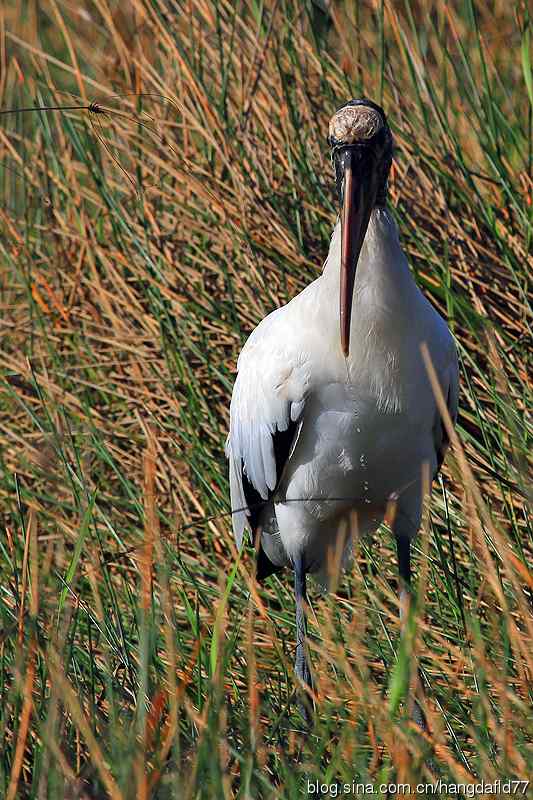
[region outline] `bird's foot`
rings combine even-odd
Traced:
[[[410,706],[411,718],[423,732],[429,732],[429,728],[425,714],[423,710],[423,704],[425,697],[423,678],[420,668],[417,668],[416,680],[412,689],[413,692]]]
[[[413,706],[411,714],[412,719],[422,731],[426,732],[428,731],[428,727],[425,715],[419,702],[416,698],[413,703]]]
[[[310,727],[314,711],[314,703],[308,689],[313,690],[313,683],[311,673],[307,659],[304,657],[299,657],[297,653],[295,668],[295,672],[300,685],[297,690],[298,706],[302,717],[307,727]]]

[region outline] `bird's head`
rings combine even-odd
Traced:
[[[383,111],[377,104],[365,99],[347,101],[330,119],[328,141],[330,145],[340,209],[342,243],[341,248],[340,311],[341,345],[345,356],[349,355],[350,326],[353,290],[357,265],[372,211],[375,205],[385,205],[388,175],[392,161],[393,147],[392,135]]]

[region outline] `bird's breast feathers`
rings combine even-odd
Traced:
[[[262,498],[267,500],[276,490],[276,500],[315,498],[325,512],[331,498],[345,495],[371,507],[386,502],[389,494],[401,489],[420,474],[421,463],[426,460],[433,469],[436,462],[434,438],[436,404],[421,353],[421,342],[426,342],[444,391],[447,370],[455,357],[453,341],[444,322],[415,287],[407,313],[405,307],[355,306],[349,359],[342,357],[335,298],[327,304],[321,277],[288,304],[269,315],[255,329],[241,352],[231,405],[227,453],[230,458],[230,482],[233,508],[245,506],[241,470]],[[278,473],[274,450],[275,433],[285,431],[298,420],[298,439],[282,472]],[[241,539],[246,516],[242,513],[233,518],[236,538]]]

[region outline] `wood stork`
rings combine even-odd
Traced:
[[[382,108],[363,98],[348,101],[331,118],[328,135],[340,209],[322,274],[286,305],[270,313],[253,331],[240,354],[230,410],[230,427],[227,443],[234,536],[240,549],[246,527],[258,547],[257,576],[260,580],[290,564],[294,572],[297,635],[295,672],[302,683],[313,686],[306,648],[306,575],[310,573],[326,586],[331,582],[332,554],[342,549],[342,564],[348,563],[353,538],[376,530],[392,499],[396,508],[391,525],[397,545],[401,591],[408,593],[410,581],[410,545],[420,526],[423,495],[423,464],[435,477],[443,460],[448,441],[420,349],[425,342],[453,420],[458,412],[458,362],[454,342],[445,322],[417,287],[399,242],[397,227],[387,208],[387,181],[393,154],[393,138]]]

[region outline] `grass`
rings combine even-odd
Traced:
[[[331,3],[329,13],[317,2],[99,1],[70,3],[8,3],[0,16],[0,108],[98,103],[101,110],[8,114],[0,116],[1,227],[0,532],[0,793],[7,798],[289,798],[305,796],[307,781],[372,784],[383,798],[386,784],[527,780],[532,772],[532,543],[528,504],[531,311],[528,301],[531,267],[532,149],[531,32],[526,3],[512,11],[509,3]],[[364,94],[385,105],[398,146],[390,195],[405,250],[421,287],[447,319],[457,338],[462,365],[458,435],[425,515],[416,555],[418,602],[408,638],[399,642],[393,542],[385,529],[357,547],[354,566],[333,597],[312,597],[311,645],[320,708],[307,741],[293,699],[293,601],[289,574],[255,586],[250,548],[237,560],[231,533],[224,445],[236,358],[246,336],[263,316],[298,292],[321,269],[336,211],[325,136],[329,116],[346,98]],[[415,674],[415,652],[420,665],[432,735],[426,737],[410,723],[406,687]]]

